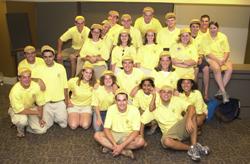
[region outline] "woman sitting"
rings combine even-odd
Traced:
[[[78,75],[77,77],[71,78],[68,82],[68,89],[71,94],[70,98],[67,105],[68,117],[68,123],[71,129],[75,129],[79,126],[80,126],[85,129],[88,129],[91,123],[92,119],[92,112],[91,105],[93,86],[95,85],[96,81],[95,79],[93,66],[90,63],[86,62],[85,63],[81,71]]]

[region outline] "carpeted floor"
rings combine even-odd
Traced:
[[[149,144],[146,148],[135,151],[134,152],[136,159],[132,160],[122,156],[114,158],[109,154],[101,154],[101,148],[93,139],[93,130],[91,129],[86,131],[82,129],[70,130],[69,128],[61,129],[58,125],[54,125],[45,135],[36,135],[27,133],[25,138],[19,140],[16,136],[16,130],[12,128],[9,116],[7,114],[7,110],[9,105],[8,94],[11,86],[6,85],[0,88],[0,164],[9,163],[9,164],[20,163],[26,164],[30,163],[34,164],[43,163],[103,163],[157,163],[193,163],[184,151],[183,152],[163,149],[160,144],[160,139],[161,135],[159,131],[153,136],[146,136],[146,140]],[[210,147],[211,151],[210,155],[202,158],[201,163],[205,163],[214,164],[218,163],[227,164],[233,164],[237,163],[241,164],[246,163],[250,164],[250,124],[249,109],[242,109],[241,120],[235,120],[234,122],[227,124],[220,123],[215,119],[205,125],[202,134],[199,138],[199,142],[207,145]]]

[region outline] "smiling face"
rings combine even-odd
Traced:
[[[77,19],[79,20],[75,21],[75,26],[77,27],[78,31],[82,31],[85,24],[84,20],[82,19]]]
[[[101,30],[100,30],[96,28],[91,30],[92,37],[94,40],[98,40],[100,38]]]
[[[84,68],[82,72],[83,78],[83,80],[87,82],[89,82],[91,79],[93,74],[93,70],[89,68],[85,68],[85,70]]]
[[[169,89],[163,89],[165,90],[160,90],[160,97],[163,102],[169,102],[171,100],[173,93],[173,91]]]
[[[209,18],[208,17],[205,17],[201,18],[200,22],[201,20],[201,28],[204,29],[208,29],[209,23]]]
[[[123,113],[124,112],[126,112],[128,101],[127,95],[122,93],[117,95],[116,94],[115,101],[116,99],[116,104],[118,108],[119,111]]]
[[[43,58],[45,62],[48,67],[53,66],[54,62],[54,57],[56,56],[52,53],[54,52],[49,51],[45,51],[44,53],[43,51]]]
[[[176,19],[172,17],[173,18],[168,18],[166,21],[167,26],[168,28],[172,28],[175,27],[176,23]]]
[[[191,81],[192,80],[188,80],[186,79],[182,81],[181,86],[184,92],[187,93],[191,92],[192,87],[193,85]]]
[[[26,72],[22,73],[19,77],[20,84],[25,88],[28,88],[30,86],[31,80],[31,73],[29,72]]]
[[[162,68],[162,70],[169,70],[169,69],[171,62],[170,56],[162,56],[160,59],[160,64]]]
[[[132,72],[133,68],[133,61],[131,60],[126,60],[122,61],[123,68],[125,72],[125,73],[130,74]]]
[[[123,19],[122,19],[121,23],[125,29],[129,29],[131,27],[132,21],[131,19],[125,18]]]
[[[35,63],[36,52],[32,50],[30,50],[24,53],[25,55],[25,57],[28,62],[28,63],[33,64]]]
[[[113,80],[111,76],[112,75],[104,75],[104,85],[108,87],[109,87],[113,85]]]
[[[155,35],[155,33],[151,31],[150,31],[146,33],[146,37],[147,43],[154,43]]]
[[[122,43],[126,43],[127,45],[129,37],[127,33],[122,33],[121,32],[120,37]]]
[[[210,35],[215,36],[217,35],[218,31],[218,27],[212,24],[211,24],[209,28]]]
[[[145,94],[148,95],[152,92],[153,88],[153,87],[150,82],[149,80],[145,80],[142,85],[142,89]]]
[[[184,32],[186,33],[181,34],[181,43],[185,45],[187,45],[190,41],[191,37],[189,33],[188,32]]]
[[[153,17],[153,13],[151,11],[147,11],[143,13],[144,22],[147,24],[151,22],[149,21],[151,21]]]
[[[190,27],[191,33],[197,35],[199,31],[200,27],[200,25],[195,23],[193,23]]]

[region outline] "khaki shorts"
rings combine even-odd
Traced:
[[[67,108],[68,113],[87,113],[92,114],[92,110],[91,106],[75,106]]]
[[[77,55],[75,56],[79,55],[80,50],[76,50],[72,48],[67,48],[63,50],[62,53],[63,60],[68,60],[70,55],[73,54]]]
[[[130,133],[122,132],[116,132],[112,131],[112,133],[113,137],[117,144],[118,142],[118,144],[121,143],[122,143],[129,134]]]
[[[164,141],[167,137],[181,141],[186,139],[189,138],[190,134],[186,131],[186,117],[185,117],[179,121],[172,126],[168,131],[164,133],[161,139],[162,146],[165,148],[167,148],[165,144],[164,146]]]

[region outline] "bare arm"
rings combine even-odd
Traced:
[[[60,63],[62,63],[62,49],[63,43],[61,39],[59,37],[57,47],[57,61]]]
[[[155,104],[156,98],[156,93],[155,92],[151,94],[153,95],[151,101],[149,105],[149,111],[152,112],[156,109],[156,102]]]
[[[114,139],[110,129],[106,128],[104,128],[104,133],[109,141],[110,141],[113,146],[116,146],[117,145]]]
[[[188,106],[188,107],[186,115],[187,118],[186,119],[187,123],[186,121],[186,129],[189,133],[192,132],[195,127],[194,128],[195,124],[194,126],[192,119],[193,120],[196,115],[195,107],[192,105]]]
[[[64,88],[64,89],[65,103],[68,108],[69,98],[68,88]]]

